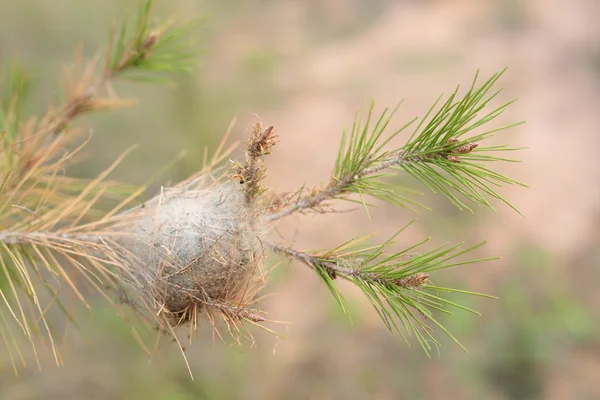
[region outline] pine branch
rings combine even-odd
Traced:
[[[48,116],[53,122],[46,128],[55,134],[59,133],[75,118],[86,113],[123,105],[117,101],[111,83],[118,78],[140,80],[160,83],[171,82],[159,75],[163,73],[188,72],[195,64],[196,52],[191,50],[188,43],[182,42],[199,26],[200,20],[195,20],[173,29],[171,20],[161,26],[152,27],[150,23],[151,10],[153,1],[147,0],[138,12],[137,22],[132,30],[127,21],[123,21],[117,38],[113,29],[110,34],[109,45],[105,52],[105,59],[102,74],[94,83],[92,79],[97,60],[90,61],[79,80],[71,78],[68,83],[68,100],[56,115]],[[107,98],[97,97],[101,89],[107,89],[112,96]]]
[[[150,25],[150,14],[152,1],[146,1],[137,16],[137,22],[132,28],[127,21],[123,23],[118,36],[111,32],[108,46],[105,52],[104,66],[97,72],[100,54],[84,64],[79,51],[76,55],[75,68],[65,71],[65,85],[66,99],[64,104],[56,108],[50,108],[46,114],[38,120],[32,119],[26,124],[19,127],[15,122],[20,120],[19,110],[27,82],[23,74],[13,72],[6,86],[9,90],[8,99],[0,103],[4,107],[0,114],[0,121],[7,132],[3,142],[8,163],[1,163],[3,167],[8,167],[14,175],[22,176],[42,159],[48,160],[59,156],[63,149],[73,144],[76,136],[70,125],[74,120],[86,114],[123,107],[132,103],[133,99],[120,99],[112,84],[119,79],[134,79],[161,83],[170,82],[163,75],[167,73],[187,71],[193,66],[197,52],[192,50],[187,40],[201,21],[195,20],[173,28],[171,21],[157,26]],[[56,141],[61,142],[56,146],[51,145]]]
[[[380,246],[370,246],[363,244],[368,237],[353,239],[331,250],[316,252],[303,252],[271,242],[266,243],[275,252],[299,261],[313,269],[326,285],[344,311],[347,312],[348,306],[334,280],[341,278],[349,281],[359,287],[376,310],[388,329],[398,332],[408,344],[407,335],[414,334],[420,344],[428,355],[432,349],[431,344],[440,345],[433,335],[432,325],[436,326],[462,348],[466,350],[454,336],[433,316],[432,311],[452,314],[452,308],[465,310],[478,315],[476,311],[445,299],[441,294],[454,292],[478,296],[489,297],[478,293],[438,287],[429,282],[430,273],[442,269],[486,261],[494,259],[488,258],[466,261],[456,261],[459,257],[480,247],[483,243],[461,250],[462,243],[451,246],[446,244],[428,252],[420,254],[413,252],[429,240],[425,240],[399,252],[388,252],[389,248],[394,244],[394,240],[408,225]]]
[[[114,201],[116,192],[112,190],[118,186],[104,180],[120,160],[96,178],[89,181],[64,177],[60,174],[73,152],[52,163],[42,163],[43,159],[34,164],[20,177],[16,176],[13,184],[1,187],[0,218],[2,225],[0,232],[0,283],[2,298],[0,309],[0,334],[2,340],[12,342],[5,351],[22,354],[17,336],[22,335],[28,340],[36,362],[39,368],[36,342],[48,344],[58,365],[62,364],[58,341],[55,337],[55,328],[47,317],[49,311],[55,308],[61,311],[71,326],[77,328],[76,311],[79,305],[91,308],[83,293],[97,293],[109,300],[120,314],[125,317],[118,304],[107,295],[107,288],[119,286],[123,275],[127,270],[122,260],[106,248],[105,239],[101,240],[99,228],[108,224],[111,218],[99,217],[107,212],[96,205],[102,200]],[[70,305],[63,302],[64,294],[69,292],[79,301]],[[69,232],[75,226],[86,226],[88,230],[73,234]],[[4,316],[5,312],[12,316],[12,322]],[[89,225],[89,219],[96,217],[95,223]],[[16,360],[12,361],[16,373]],[[54,142],[49,151],[58,143]]]
[[[0,142],[4,151],[0,153],[0,187],[3,197],[0,207],[0,216],[4,225],[10,225],[13,217],[23,221],[23,211],[39,215],[46,207],[56,213],[62,201],[84,191],[86,199],[94,198],[95,205],[105,198],[113,200],[128,192],[140,193],[144,188],[134,188],[112,182],[102,183],[103,178],[90,181],[66,177],[61,171],[77,160],[78,151],[87,144],[87,140],[73,150],[68,150],[77,140],[77,132],[69,128],[70,122],[81,115],[98,110],[115,108],[130,103],[118,98],[112,87],[112,82],[119,78],[145,77],[151,78],[165,72],[188,70],[193,63],[192,56],[196,54],[184,40],[198,24],[197,20],[174,28],[170,22],[153,28],[149,22],[152,1],[146,1],[138,12],[136,25],[132,29],[126,20],[123,24],[117,39],[112,31],[103,69],[99,77],[95,78],[95,74],[98,57],[88,62],[81,72],[67,75],[66,84],[67,102],[56,111],[51,109],[38,123],[33,118],[29,123],[18,125],[15,121],[21,119],[20,110],[27,87],[26,75],[15,64],[5,85],[7,93],[0,105],[0,121],[5,133],[0,136]],[[78,217],[100,215],[104,211],[92,206],[81,205],[86,210]],[[75,65],[83,65],[79,55]],[[16,225],[10,227],[18,231],[20,227]]]
[[[3,86],[6,92],[0,100],[0,339],[16,372],[18,362],[24,366],[26,357],[18,336],[26,337],[36,363],[40,367],[37,342],[49,344],[57,364],[62,364],[55,328],[47,317],[55,307],[63,313],[69,324],[77,328],[76,311],[79,305],[90,308],[87,298],[91,292],[99,294],[110,302],[124,319],[128,319],[122,308],[108,293],[129,282],[135,284],[137,278],[132,275],[132,261],[118,243],[120,233],[115,230],[131,221],[131,215],[123,212],[146,188],[119,184],[106,179],[132,148],[126,151],[108,168],[92,179],[71,178],[65,175],[65,170],[80,158],[79,153],[89,140],[80,141],[80,132],[70,127],[72,120],[91,112],[113,109],[131,103],[119,98],[112,86],[115,81],[122,78],[165,82],[159,74],[187,70],[192,66],[196,53],[184,40],[197,25],[198,20],[182,26],[172,26],[171,22],[153,28],[150,23],[151,1],[147,1],[139,11],[136,26],[124,23],[118,37],[112,33],[102,69],[97,73],[99,55],[84,65],[78,53],[73,71],[66,73],[66,103],[55,109],[50,109],[44,117],[23,123],[21,108],[28,86],[26,74],[15,64]],[[151,318],[145,322],[147,326],[159,326],[162,332],[171,329],[165,319]],[[128,298],[125,307],[133,307],[137,312],[151,307],[146,304],[134,305]],[[78,301],[71,304],[63,303],[65,294],[70,292]],[[229,311],[234,317],[251,319],[253,314]],[[204,180],[211,177],[209,171],[215,164],[211,161],[204,173]],[[220,162],[229,151],[221,149],[215,160]]]
[[[439,344],[432,334],[435,325],[460,345],[432,313],[451,313],[452,308],[476,312],[443,298],[442,293],[480,294],[434,286],[428,278],[436,270],[489,260],[461,261],[457,258],[481,246],[444,245],[420,254],[414,253],[427,239],[399,252],[391,250],[394,240],[406,227],[378,247],[365,244],[368,237],[353,239],[331,250],[303,252],[268,241],[266,237],[268,224],[298,212],[333,212],[330,203],[336,200],[357,202],[367,207],[366,195],[409,209],[423,206],[404,194],[411,191],[386,181],[402,169],[433,191],[441,193],[461,209],[470,203],[492,207],[493,197],[509,204],[495,189],[504,184],[521,184],[488,168],[485,163],[511,160],[495,156],[491,152],[517,150],[503,146],[486,146],[481,142],[507,126],[478,133],[474,132],[500,115],[511,102],[484,113],[483,109],[497,96],[490,91],[502,73],[495,74],[479,87],[475,82],[461,99],[455,91],[444,104],[435,103],[402,147],[387,149],[415,120],[388,135],[387,128],[398,107],[375,118],[373,103],[363,118],[357,113],[350,135],[344,135],[330,181],[322,188],[285,194],[269,194],[262,182],[267,172],[263,159],[278,141],[274,128],[257,124],[247,145],[244,163],[234,163],[238,170],[214,167],[230,153],[222,146],[203,170],[173,187],[163,187],[157,196],[141,204],[133,204],[146,187],[130,188],[107,179],[129,150],[104,171],[89,180],[67,177],[64,171],[77,160],[80,150],[88,143],[75,141],[78,132],[70,127],[73,120],[87,113],[124,106],[111,85],[118,78],[161,81],[155,74],[189,69],[194,53],[182,40],[198,23],[173,28],[170,22],[153,28],[150,23],[150,0],[139,11],[135,25],[124,23],[117,35],[113,30],[101,73],[95,73],[99,57],[85,65],[80,73],[67,76],[67,102],[38,121],[21,124],[20,105],[27,86],[21,73],[11,73],[9,101],[2,99],[0,149],[0,339],[14,368],[26,359],[16,336],[26,337],[39,367],[37,341],[50,344],[57,365],[63,363],[48,312],[57,306],[73,326],[77,325],[73,306],[61,302],[65,290],[78,300],[75,304],[90,308],[85,288],[109,300],[126,320],[120,304],[133,309],[149,328],[169,336],[183,349],[174,328],[189,323],[190,336],[198,324],[198,315],[203,312],[215,328],[220,316],[235,339],[244,334],[244,323],[257,324],[267,320],[251,307],[266,279],[261,269],[265,245],[278,254],[297,260],[314,270],[346,312],[348,307],[335,281],[345,279],[360,288],[388,328],[405,337],[414,334],[426,353]],[[148,352],[137,330],[133,335]],[[119,302],[110,296],[117,292]]]
[[[480,204],[493,208],[487,197],[499,199],[513,208],[495,189],[503,184],[523,184],[487,168],[483,162],[515,161],[488,154],[493,151],[510,151],[519,150],[502,146],[482,146],[480,142],[498,132],[520,124],[510,125],[465,137],[471,132],[498,117],[512,102],[500,106],[482,116],[477,116],[499,92],[487,95],[504,71],[494,75],[477,88],[477,75],[471,87],[461,99],[457,99],[458,88],[439,109],[433,117],[429,118],[437,105],[437,101],[418,125],[406,144],[399,148],[388,150],[384,148],[414,123],[415,119],[388,135],[384,134],[399,106],[390,112],[387,108],[375,122],[373,117],[374,103],[370,106],[364,124],[357,112],[350,136],[342,140],[331,181],[322,189],[316,189],[298,198],[296,202],[264,217],[264,221],[273,222],[297,212],[315,211],[322,212],[323,204],[336,199],[355,201],[347,196],[354,193],[361,196],[360,203],[366,206],[363,196],[368,195],[405,208],[425,207],[403,195],[406,189],[386,182],[385,178],[391,177],[398,168],[407,172],[435,193],[442,193],[457,207],[471,210],[463,199],[475,204]]]

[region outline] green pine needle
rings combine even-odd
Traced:
[[[364,118],[357,113],[350,134],[344,134],[334,169],[333,178],[339,188],[336,197],[348,200],[348,193],[358,193],[362,196],[369,195],[395,205],[415,210],[424,206],[405,195],[411,193],[404,188],[385,181],[395,170],[404,170],[434,193],[441,193],[460,209],[466,209],[472,211],[468,204],[484,205],[493,209],[490,199],[498,199],[516,210],[514,206],[501,196],[496,190],[504,184],[527,186],[508,177],[490,170],[485,164],[492,162],[516,162],[512,159],[495,156],[492,152],[521,150],[504,146],[486,146],[479,143],[494,134],[521,124],[517,123],[477,133],[473,132],[489,123],[505,111],[514,101],[504,104],[486,113],[482,112],[500,91],[490,92],[504,71],[492,75],[482,86],[477,86],[478,73],[469,89],[460,99],[457,89],[441,106],[439,97],[415,129],[405,145],[399,148],[386,150],[385,146],[409,127],[416,119],[410,121],[399,129],[389,134],[384,133],[398,107],[391,110],[386,109],[375,122],[373,102]]]
[[[186,23],[173,26],[170,21],[162,25],[154,26],[150,23],[150,15],[153,1],[147,0],[138,11],[137,20],[132,30],[128,21],[123,21],[116,40],[111,49],[108,68],[111,74],[119,74],[119,76],[127,79],[160,83],[171,82],[167,79],[156,75],[156,73],[190,71],[196,63],[198,52],[193,49],[189,39],[194,30],[203,22],[204,18],[197,18]],[[111,33],[111,42],[114,37]]]
[[[8,70],[4,73],[0,79],[0,139],[2,152],[6,154],[10,153],[8,146],[13,143],[18,131],[22,115],[23,104],[28,94],[30,87],[30,81],[29,77],[19,62],[15,60]]]
[[[308,260],[326,285],[346,313],[349,308],[333,279],[340,277],[352,282],[363,292],[389,330],[396,332],[409,344],[409,337],[414,335],[425,352],[429,355],[432,349],[441,345],[433,335],[432,327],[436,327],[462,348],[466,349],[451,332],[446,329],[433,314],[434,311],[452,315],[453,310],[461,310],[480,315],[476,311],[444,298],[443,294],[454,293],[492,298],[494,297],[469,291],[439,287],[429,282],[429,274],[437,270],[492,260],[488,258],[462,261],[460,257],[481,247],[482,243],[463,249],[463,243],[450,246],[446,244],[424,253],[415,253],[428,239],[422,241],[399,252],[389,252],[390,248],[395,242],[395,238],[409,226],[411,222],[382,244],[377,246],[372,246],[365,243],[370,236],[353,239],[329,251],[310,252],[311,255],[295,252],[304,263]],[[294,253],[293,249],[288,255]]]

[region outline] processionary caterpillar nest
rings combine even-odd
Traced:
[[[173,326],[193,319],[198,312],[211,307],[215,308],[226,316],[262,320],[259,316],[251,313],[244,307],[252,302],[262,279],[261,268],[263,253],[261,238],[265,232],[258,223],[259,207],[256,197],[261,193],[260,181],[265,173],[262,157],[276,142],[271,127],[264,130],[258,125],[249,144],[245,165],[240,165],[236,174],[225,174],[217,179],[209,174],[201,175],[190,183],[170,188],[164,188],[159,195],[140,206],[125,213],[124,219],[119,225],[114,241],[127,265],[124,279],[133,292],[156,314],[166,316]]]
[[[223,302],[240,296],[254,275],[261,257],[260,233],[255,222],[256,216],[250,204],[246,202],[244,189],[239,183],[228,182],[212,186],[208,189],[185,190],[177,189],[167,190],[133,213],[134,221],[130,228],[131,236],[125,236],[120,240],[123,247],[129,251],[130,265],[135,266],[131,271],[135,285],[154,307],[184,318],[191,305],[198,305],[198,311],[205,305],[214,302]]]

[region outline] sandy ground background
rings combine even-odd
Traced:
[[[124,84],[119,91],[140,97],[139,106],[81,121],[95,130],[88,161],[74,172],[89,177],[106,166],[130,143],[143,144],[116,173],[124,182],[142,182],[184,147],[189,154],[163,181],[181,179],[199,167],[203,146],[214,147],[233,116],[239,117],[233,134],[243,140],[257,113],[265,123],[277,126],[282,139],[269,161],[268,185],[279,190],[293,190],[305,182],[315,184],[328,179],[343,128],[351,124],[354,112],[366,99],[375,98],[380,109],[406,98],[394,125],[398,127],[415,116],[423,115],[440,93],[450,93],[457,83],[468,84],[478,69],[483,77],[509,66],[499,83],[504,89],[497,102],[520,98],[496,123],[528,122],[501,135],[495,141],[528,148],[518,155],[524,162],[499,168],[531,188],[505,187],[501,192],[523,212],[525,219],[500,203],[496,213],[478,208],[475,215],[455,210],[442,197],[425,194],[423,201],[435,210],[424,214],[399,242],[403,246],[430,235],[433,243],[488,240],[481,256],[501,255],[503,260],[440,273],[435,282],[500,296],[500,300],[462,300],[484,313],[481,317],[459,314],[441,320],[470,348],[468,355],[445,339],[439,354],[427,359],[415,343],[410,349],[400,338],[391,335],[356,289],[341,285],[355,312],[353,325],[340,313],[317,277],[302,265],[283,263],[274,275],[263,306],[272,318],[292,323],[281,329],[284,340],[256,331],[257,347],[216,344],[206,331],[186,350],[197,381],[191,382],[176,347],[166,344],[150,363],[130,337],[126,326],[103,305],[82,318],[87,341],[69,339],[65,368],[52,368],[49,357],[43,372],[28,370],[15,377],[7,370],[0,375],[1,399],[194,399],[198,398],[273,399],[289,398],[380,399],[456,398],[471,399],[600,398],[599,292],[600,276],[600,163],[598,159],[600,115],[600,3],[594,0],[467,0],[191,1],[156,2],[158,16],[206,14],[209,18],[196,39],[205,50],[200,67],[191,77],[179,77],[177,88]],[[70,62],[73,47],[81,42],[89,55],[104,43],[111,19],[135,8],[137,1],[24,1],[0,1],[0,67],[5,68],[16,55],[36,80],[28,107],[33,114],[59,98],[61,65]],[[408,212],[381,205],[369,219],[360,213],[298,218],[283,222],[279,229],[300,248],[329,247],[354,235],[380,231],[382,239],[415,217]]]

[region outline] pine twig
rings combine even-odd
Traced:
[[[188,34],[192,25],[183,30],[170,31],[170,22],[152,29],[150,25],[150,14],[153,1],[147,0],[138,14],[138,20],[131,37],[127,38],[127,25],[125,21],[117,38],[113,28],[110,33],[109,44],[105,52],[105,59],[102,73],[95,83],[91,79],[96,68],[97,58],[88,63],[81,78],[80,82],[74,81],[70,82],[69,100],[64,106],[60,107],[58,114],[49,113],[45,119],[50,121],[41,131],[55,135],[63,131],[70,122],[83,114],[105,108],[120,106],[124,102],[118,102],[114,97],[106,99],[97,97],[102,88],[112,93],[111,83],[118,78],[128,78],[127,73],[143,70],[150,72],[157,72],[186,71],[191,64],[187,60],[192,53],[180,54],[168,54],[169,64],[162,60],[163,55],[157,52],[164,48],[165,44],[181,38],[184,34]]]
[[[426,284],[429,274],[419,272],[400,279],[387,280],[383,278],[375,273],[361,271],[360,269],[341,266],[335,258],[331,257],[324,258],[312,255],[309,253],[296,250],[290,247],[283,246],[267,240],[266,244],[275,252],[297,260],[315,270],[320,267],[325,270],[331,279],[336,279],[340,277],[347,279],[368,279],[383,284],[392,284],[404,288],[418,288]]]
[[[275,133],[273,125],[263,129],[259,121],[255,126],[251,137],[247,145],[245,165],[238,165],[237,173],[232,178],[237,179],[244,187],[247,202],[251,202],[258,196],[266,190],[260,183],[266,176],[266,168],[263,157],[271,153],[272,148],[278,143],[278,137]]]
[[[498,93],[487,94],[504,71],[494,75],[480,86],[476,87],[477,75],[470,88],[461,99],[457,99],[457,89],[430,119],[439,100],[435,102],[403,147],[386,151],[385,146],[407,129],[416,119],[410,121],[399,129],[386,136],[385,131],[398,107],[388,113],[387,108],[376,121],[373,116],[374,103],[370,107],[364,124],[357,113],[348,141],[344,135],[330,182],[322,189],[316,189],[309,193],[301,196],[293,203],[263,216],[264,222],[273,222],[298,212],[317,211],[327,202],[338,199],[354,201],[347,196],[353,193],[361,195],[360,203],[366,206],[363,196],[368,195],[402,207],[423,206],[402,194],[406,188],[384,182],[384,178],[391,177],[399,168],[411,175],[435,193],[442,193],[454,204],[461,209],[471,209],[461,197],[472,203],[493,207],[487,198],[496,198],[515,208],[494,189],[504,184],[525,185],[489,169],[482,162],[515,161],[489,154],[490,151],[508,151],[519,150],[500,146],[482,146],[481,142],[495,133],[519,124],[506,126],[465,137],[470,133],[498,117],[512,102],[504,104],[481,116],[481,112]]]
[[[379,174],[396,166],[400,166],[413,163],[425,163],[432,159],[438,158],[442,158],[454,163],[461,163],[459,155],[467,154],[477,147],[479,143],[465,143],[456,148],[450,147],[447,149],[425,155],[415,155],[399,151],[387,155],[385,160],[377,164],[364,169],[358,174],[351,176],[347,176],[339,180],[333,180],[323,189],[314,191],[296,202],[292,205],[282,210],[264,217],[265,222],[273,222],[286,217],[294,213],[306,210],[313,210],[325,202],[334,199],[347,192],[361,179]],[[449,144],[457,142],[457,140],[450,140]]]
[[[429,281],[430,273],[436,270],[485,261],[493,259],[489,258],[467,261],[456,261],[457,258],[478,248],[481,244],[459,251],[461,244],[450,246],[445,245],[423,254],[413,254],[409,252],[424,244],[426,240],[397,253],[390,253],[386,250],[393,244],[394,238],[406,229],[407,225],[384,243],[378,246],[366,246],[361,244],[367,237],[354,239],[326,252],[303,252],[271,242],[265,243],[275,252],[298,261],[314,270],[328,288],[344,312],[348,311],[348,305],[334,282],[338,278],[342,278],[356,285],[365,295],[377,312],[388,329],[398,332],[408,342],[406,334],[414,334],[427,354],[432,350],[431,344],[439,347],[439,342],[432,336],[432,328],[428,323],[435,325],[462,348],[466,350],[454,336],[442,326],[431,311],[450,313],[452,308],[464,310],[476,314],[477,312],[446,299],[440,294],[453,292],[485,297],[492,297],[473,292],[438,287]]]

